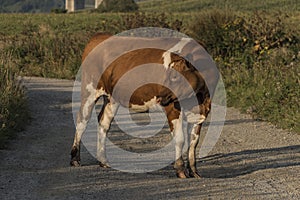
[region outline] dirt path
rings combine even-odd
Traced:
[[[187,179],[183,180],[177,179],[171,165],[159,171],[143,174],[134,174],[121,172],[111,169],[100,169],[95,160],[86,150],[82,149],[82,168],[69,168],[69,153],[73,138],[74,130],[71,107],[73,81],[36,78],[26,78],[26,82],[32,114],[32,122],[24,132],[20,133],[18,139],[11,142],[9,149],[0,151],[1,160],[0,169],[0,199],[112,199],[246,199],[300,199],[300,135],[277,129],[268,123],[255,121],[248,115],[240,114],[236,109],[228,108],[227,119],[221,136],[217,144],[209,156],[202,159],[198,164],[198,168],[203,178],[199,180],[195,179]]]

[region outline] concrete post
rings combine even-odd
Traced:
[[[95,0],[95,8],[99,8],[98,7],[102,2],[104,0]]]
[[[84,9],[85,5],[85,0],[66,0],[65,6],[66,4],[66,10],[67,8],[68,12],[74,12],[76,10],[80,9]]]

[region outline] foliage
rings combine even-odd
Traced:
[[[58,8],[52,8],[51,11],[51,13],[61,14],[62,13],[67,13],[67,10],[66,9]]]
[[[237,15],[227,11],[213,10],[196,16],[197,20],[192,23],[189,29],[189,33],[199,40],[203,42],[208,50],[218,63],[221,72],[225,81],[226,90],[229,97],[229,105],[239,107],[243,110],[252,114],[257,118],[270,121],[285,128],[289,128],[299,131],[300,112],[299,114],[300,100],[299,78],[300,72],[300,37],[291,29],[286,27],[284,22],[286,17],[279,14],[272,15],[267,17],[266,13],[257,12],[246,17]]]
[[[138,10],[138,6],[134,0],[103,0],[101,4],[99,5],[98,10],[100,12],[131,12],[136,11]]]
[[[25,98],[24,88],[20,84],[17,79],[17,75],[12,69],[9,62],[10,54],[0,54],[1,61],[0,66],[0,89],[1,93],[0,98],[0,149],[5,147],[5,143],[7,139],[13,137],[15,131],[19,131],[23,129],[28,121],[29,115],[28,111],[26,97]]]

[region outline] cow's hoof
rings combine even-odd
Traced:
[[[197,178],[201,178],[201,177],[198,172],[190,172],[189,175],[190,177]]]
[[[80,166],[80,161],[74,160],[73,159],[70,163],[71,166],[78,167]]]
[[[187,173],[185,170],[180,170],[182,171],[177,171],[176,174],[178,178],[189,178],[188,174]]]
[[[99,162],[99,166],[103,168],[111,168],[109,164],[107,163],[105,163]]]

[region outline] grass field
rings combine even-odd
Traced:
[[[287,12],[289,13],[291,12],[300,11],[299,1],[295,0],[264,0],[266,1],[255,0],[251,1],[247,0],[238,0],[240,1],[232,0],[200,0],[202,1],[196,0],[180,0],[176,1],[154,0],[149,1],[144,1],[139,3],[141,11],[157,11],[162,10],[166,12],[194,12],[205,11],[211,9],[228,9],[236,11],[245,12],[251,12],[261,10],[267,10]]]
[[[300,115],[299,111],[300,103],[300,24],[300,3],[296,0],[239,1],[229,0],[225,1],[217,0],[186,0],[174,1],[150,0],[139,3],[141,13],[109,13],[105,14],[86,12],[67,14],[0,14],[0,26],[1,68],[1,79],[7,81],[0,85],[1,90],[7,90],[7,84],[13,84],[14,80],[9,73],[3,73],[8,70],[17,75],[24,75],[73,79],[78,70],[83,49],[88,40],[95,32],[102,31],[109,32],[113,34],[137,27],[154,26],[176,29],[202,42],[217,63],[225,82],[229,105],[237,107],[259,119],[270,121],[278,126],[300,133]],[[16,93],[8,91],[6,100],[1,98],[0,126],[11,120],[2,108],[12,107],[7,99]],[[26,111],[23,95],[17,103]],[[11,110],[10,112],[17,114],[17,110]]]

